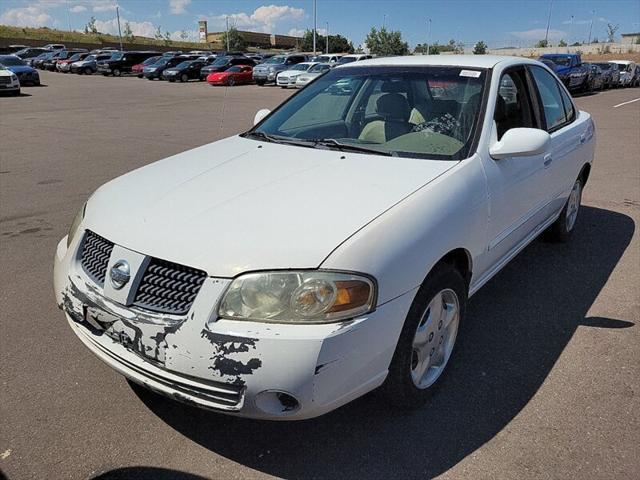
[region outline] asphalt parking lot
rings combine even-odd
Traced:
[[[330,478],[529,478],[637,478],[640,467],[640,246],[637,225],[640,220],[640,101],[617,106],[640,97],[640,88],[615,90],[577,98],[577,106],[594,114],[598,137],[595,165],[586,189],[574,239],[564,246],[535,241],[470,301],[464,341],[442,389],[424,409],[411,413],[396,413],[372,394],[325,416],[300,423],[270,423],[233,418],[201,411],[135,388],[86,350],[70,331],[52,296],[52,271],[54,248],[87,196],[101,184],[136,167],[248,129],[258,108],[272,108],[292,93],[275,87],[216,88],[200,83],[174,84],[129,78],[88,77],[43,72],[43,88],[24,88],[22,97],[0,99],[0,367],[0,471],[10,479],[64,479],[107,478],[161,479]]]

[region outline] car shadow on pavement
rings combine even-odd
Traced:
[[[272,422],[251,420],[216,414],[178,403],[134,386],[135,393],[155,414],[176,430],[209,450],[253,469],[287,479],[317,478],[374,479],[401,478],[430,478],[448,470],[495,436],[521,411],[539,389],[578,327],[621,328],[634,326],[631,322],[614,319],[585,317],[629,244],[636,228],[633,220],[625,214],[583,206],[573,239],[568,244],[552,244],[539,240],[534,242],[471,299],[461,341],[438,391],[424,408],[411,412],[396,411],[387,405],[374,392],[322,417],[299,422]]]
[[[151,467],[123,467],[107,471],[92,477],[91,480],[207,480],[205,477],[171,469]]]

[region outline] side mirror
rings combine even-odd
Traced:
[[[504,133],[500,141],[491,146],[489,150],[490,156],[497,160],[503,159],[508,157],[529,156],[542,154],[548,150],[551,139],[550,135],[545,131],[539,129],[529,128],[513,128]]]
[[[254,119],[254,126],[261,122],[266,116],[270,114],[270,110],[268,109],[261,109],[255,114]]]

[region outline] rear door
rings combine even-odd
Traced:
[[[591,157],[589,151],[592,147],[593,128],[591,120],[588,114],[577,110],[565,87],[558,82],[554,76],[542,67],[532,65],[528,67],[534,82],[541,117],[544,121],[544,128],[548,131],[551,137],[551,148],[545,158],[545,177],[544,184],[549,196],[548,216],[555,215],[562,209],[586,159]]]

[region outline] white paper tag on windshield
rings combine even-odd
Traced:
[[[481,74],[481,72],[479,71],[465,70],[461,70],[459,76],[465,77],[478,78]]]

